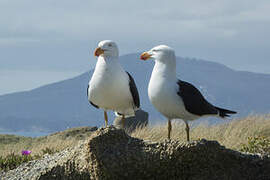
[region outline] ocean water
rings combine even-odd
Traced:
[[[51,134],[51,132],[32,132],[18,131],[14,132],[10,131],[8,132],[4,131],[0,131],[0,134],[8,134],[21,136],[32,137],[36,137],[45,136]]]

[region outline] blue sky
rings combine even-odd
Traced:
[[[120,54],[141,52],[159,44],[166,44],[174,48],[178,56],[199,58],[221,63],[237,70],[244,70],[263,73],[270,73],[270,35],[270,0],[255,1],[251,0],[205,0],[179,1],[150,0],[146,1],[116,0],[112,1],[88,0],[42,0],[0,0],[0,94],[4,94],[24,90],[32,89],[41,85],[72,77],[90,69],[96,62],[93,52],[99,41],[105,39],[111,39],[117,42],[120,49]]]

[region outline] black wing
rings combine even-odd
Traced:
[[[184,81],[178,80],[177,84],[179,85],[179,90],[177,93],[183,100],[186,110],[191,113],[197,115],[201,116],[204,115],[218,114],[218,109],[207,101],[196,87],[189,83]]]
[[[140,100],[138,91],[134,80],[131,75],[127,72],[126,73],[128,74],[129,78],[129,85],[131,94],[132,94],[134,104],[138,109],[140,106]]]
[[[96,108],[98,109],[100,108],[88,99],[90,104]],[[89,86],[88,84],[87,91],[87,96],[88,98],[88,94]]]

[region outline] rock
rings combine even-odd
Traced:
[[[92,179],[270,179],[270,158],[265,159],[255,155],[248,155],[227,149],[215,141],[209,141],[205,140],[195,141],[191,143],[180,143],[177,141],[166,141],[159,143],[149,143],[129,136],[122,130],[118,130],[112,128],[97,131],[95,136],[90,139],[88,145],[88,149],[90,157],[90,173]]]
[[[89,139],[81,143],[75,148],[66,150],[51,156],[47,156],[40,160],[27,163],[19,167],[4,174],[2,179],[95,179],[99,180],[114,179],[199,179],[255,179],[262,180],[270,179],[270,157],[262,157],[257,155],[245,154],[225,148],[215,141],[200,140],[189,143],[182,143],[172,140],[167,140],[159,143],[142,141],[144,140],[131,137],[125,133],[123,129],[118,129],[111,127],[99,129],[93,133]]]
[[[148,116],[149,116],[147,112],[140,109],[135,112],[135,116],[131,117],[129,117],[125,118],[125,131],[129,133],[133,132],[136,128],[142,128],[148,125]],[[112,124],[116,127],[120,129],[121,127],[122,129],[122,118],[121,116],[117,116]]]

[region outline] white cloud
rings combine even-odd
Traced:
[[[160,31],[172,31],[167,26],[176,26],[174,33],[185,34],[189,34],[200,31],[207,31],[214,26],[219,26],[217,30],[211,29],[217,33],[223,33],[219,28],[223,28],[226,36],[232,31],[234,24],[244,22],[269,21],[270,16],[268,11],[270,3],[264,0],[262,1],[240,0],[237,1],[229,0],[216,1],[212,0],[200,1],[163,1],[159,0],[141,1],[122,1],[118,0],[114,1],[88,1],[84,0],[76,1],[67,0],[51,1],[53,0],[41,1],[28,0],[24,1],[14,0],[12,1],[0,0],[0,19],[2,36],[29,36],[29,35],[43,39],[52,38],[66,38],[69,36],[75,38],[91,38],[93,34],[102,35],[110,31],[113,33],[135,33],[135,36],[141,36],[143,31],[148,29]]]
[[[264,0],[257,1],[251,0],[195,0],[191,1],[185,0],[179,1],[175,0],[169,1],[160,0],[134,1],[128,0],[124,1],[120,0],[109,1],[91,0],[80,0],[76,1],[72,0],[23,0],[0,0],[0,43],[1,47],[5,46],[31,44],[43,44],[44,48],[59,43],[64,46],[74,43],[88,43],[92,50],[99,40],[106,39],[113,39],[118,41],[122,46],[120,52],[123,53],[138,51],[158,43],[167,43],[176,48],[177,54],[185,56],[192,56],[209,59],[220,59],[220,62],[233,66],[235,57],[245,57],[244,51],[239,51],[234,54],[226,53],[234,48],[246,48],[248,52],[253,53],[249,58],[254,58],[260,54],[257,49],[268,49],[270,40],[266,35],[270,28],[270,0]],[[261,56],[257,58],[265,58],[270,57],[270,53],[267,50],[265,57]],[[215,48],[211,52],[207,49]],[[74,53],[76,53],[76,47],[74,47]]]
[[[89,70],[95,62],[92,52],[100,39],[112,39],[118,42],[121,54],[136,52],[140,52],[158,44],[166,44],[175,48],[177,55],[201,58],[216,61],[237,69],[270,73],[270,54],[269,50],[270,44],[270,36],[268,36],[270,29],[270,0],[264,0],[257,1],[251,0],[174,0],[167,1],[161,0],[148,0],[144,1],[120,0],[106,1],[90,0],[0,0],[0,76],[0,81],[5,89],[1,89],[0,94],[8,92],[30,89],[39,85],[73,76],[78,72],[83,72]],[[26,81],[32,77],[34,81]]]

